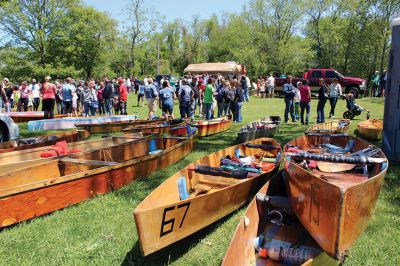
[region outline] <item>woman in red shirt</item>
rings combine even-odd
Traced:
[[[310,112],[311,106],[311,89],[308,85],[309,83],[307,79],[303,79],[305,80],[302,80],[302,85],[299,90],[300,90],[300,98],[301,118],[301,124],[304,125],[304,124],[308,125],[309,121]],[[306,110],[306,115],[305,124],[304,121],[304,112]]]
[[[42,104],[42,108],[44,112],[44,118],[46,119],[50,119],[54,118],[54,110],[55,102],[56,88],[54,84],[50,82],[51,78],[52,77],[49,76],[45,77],[45,81],[42,87],[42,99],[43,97]]]

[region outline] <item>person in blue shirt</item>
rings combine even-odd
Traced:
[[[137,98],[138,102],[137,106],[139,107],[140,105],[140,100],[142,103],[142,108],[144,105],[144,100],[145,90],[145,86],[144,84],[140,84],[139,87],[139,89]]]
[[[157,101],[159,94],[157,89],[153,84],[153,80],[154,79],[150,78],[148,80],[149,85],[145,87],[145,94],[146,100],[148,104],[149,112],[149,118],[152,119],[154,118],[154,113],[156,112],[157,108]]]
[[[182,81],[182,85],[179,89],[178,94],[178,98],[180,102],[180,110],[181,118],[183,119],[187,118],[191,118],[193,114],[192,105],[192,103],[194,99],[194,92],[190,86],[188,81],[185,77]]]
[[[294,112],[294,105],[295,89],[294,85],[292,83],[292,76],[288,76],[287,81],[288,82],[284,84],[283,89],[283,93],[285,97],[285,106],[286,104],[284,118],[286,124],[289,120],[289,112],[292,120],[292,122],[296,122]]]
[[[72,88],[71,82],[72,84],[72,79],[68,77],[62,86],[61,95],[62,100],[65,107],[66,112],[67,116],[72,117],[72,95],[75,90],[73,86]]]
[[[173,120],[174,118],[173,110],[174,106],[175,92],[173,88],[170,85],[169,81],[165,80],[162,85],[162,88],[159,92],[160,103],[160,107],[166,119],[168,119],[169,115]]]

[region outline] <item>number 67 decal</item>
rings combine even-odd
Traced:
[[[178,205],[177,207],[174,207],[176,206],[165,208],[164,211],[163,216],[161,224],[161,228],[160,237],[161,237],[170,233],[173,231],[175,222],[175,218],[170,219],[165,221],[167,213],[172,211],[176,209],[180,209],[184,207],[186,207],[184,214],[180,223],[179,228],[181,228],[183,224],[185,218],[190,205],[190,202],[189,202]],[[165,231],[165,226],[169,224],[171,224],[171,225],[170,229],[166,230]]]

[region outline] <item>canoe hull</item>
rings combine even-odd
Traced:
[[[151,125],[148,126],[144,125],[139,126],[135,128],[129,129],[124,129],[123,131],[125,135],[125,136],[129,137],[132,133],[136,133],[140,132],[144,134],[157,134],[161,135],[170,133],[171,129],[185,125],[187,125],[185,121],[179,123],[165,126]],[[160,125],[160,122],[156,123]]]
[[[252,140],[259,138],[265,138],[274,137],[278,130],[281,123],[281,118],[278,116],[271,116],[263,119],[261,119],[254,121],[243,127],[242,128],[240,132],[238,133],[238,137],[237,141],[240,142],[244,142]],[[270,122],[276,126],[272,128],[267,128],[251,129],[247,129],[247,127],[252,125],[261,123],[260,124],[264,121],[265,122]]]
[[[368,139],[373,140],[378,140],[382,139],[383,125],[383,121],[379,120],[371,119],[372,120],[367,120],[359,123],[357,126],[360,135]]]
[[[73,142],[81,141],[86,139],[90,137],[90,133],[86,131],[82,130],[77,130],[79,131],[61,133],[57,133],[48,135],[46,136],[58,136],[58,138],[53,140],[50,140],[43,142],[31,144],[22,145],[18,146],[18,141],[13,141],[5,142],[0,144],[0,154],[3,153],[17,151],[22,151],[22,150],[35,148],[53,145],[60,141],[67,141],[68,143]]]
[[[228,187],[223,188],[211,193],[183,200],[174,201],[169,204],[147,209],[139,205],[134,212],[134,217],[140,242],[141,250],[145,256],[155,252],[192,234],[215,222],[244,205],[259,189],[268,179],[272,175],[278,170],[279,163],[273,170]],[[166,181],[174,185],[168,188],[170,194],[178,193],[176,184],[179,177],[186,175],[188,167],[193,167],[197,164],[208,165],[214,165],[221,157],[234,154],[235,149],[243,146],[237,145],[207,156],[191,164],[177,173]],[[266,140],[270,141],[273,139],[258,139],[256,143],[261,143]],[[153,191],[149,196],[157,192]]]
[[[231,120],[223,120],[217,123],[194,124],[192,125],[195,127],[198,129],[197,134],[200,137],[202,137],[220,133],[225,131],[229,130],[232,125],[233,121]]]
[[[58,210],[83,201],[98,195],[105,194],[109,192],[120,188],[130,183],[139,178],[146,177],[155,171],[166,167],[179,161],[191,152],[193,147],[193,138],[190,138],[158,154],[145,156],[112,166],[108,167],[103,167],[70,176],[65,180],[51,181],[42,185],[42,186],[18,193],[16,192],[9,196],[0,197],[0,228],[4,227]],[[79,158],[87,159],[90,158],[90,152],[87,157],[81,156]]]
[[[287,189],[293,210],[306,229],[313,237],[318,244],[332,257],[340,260],[344,257],[345,253],[361,235],[367,226],[372,216],[387,169],[387,167],[376,175],[361,183],[346,187],[341,187],[333,184],[307,171],[294,162],[286,160],[284,165],[289,177],[287,180]],[[289,144],[302,147],[312,137],[302,136],[290,142],[285,146],[285,151]],[[357,149],[368,147],[369,144],[359,139],[353,138],[356,139],[356,145]],[[384,157],[383,153],[380,154]]]
[[[320,132],[333,134],[342,133],[347,134],[350,128],[350,126],[351,120],[347,119],[341,119],[337,120],[333,120],[329,121],[323,123],[315,124],[309,128],[306,132],[306,134],[309,133],[320,133]],[[345,122],[349,124],[347,125],[342,127],[338,127],[340,122]]]
[[[305,245],[317,248],[319,247],[308,234],[306,238],[302,235],[305,230],[301,223],[296,223],[290,226],[285,226],[281,227],[267,222],[266,212],[262,213],[262,209],[258,209],[256,198],[254,198],[249,205],[245,213],[238,224],[222,263],[222,266],[243,266],[258,265],[255,263],[257,259],[256,252],[254,246],[253,240],[261,234],[274,235],[273,239],[291,243],[293,244],[297,243],[300,237],[306,241]],[[278,196],[287,197],[282,173],[281,172],[274,176],[261,188],[259,192],[271,196]],[[301,265],[314,265],[332,266],[340,263],[332,259],[323,252],[315,258],[309,260]],[[271,265],[278,266],[283,264],[277,261],[262,259],[259,265]],[[248,224],[245,225],[245,217],[247,218]]]
[[[92,124],[76,125],[77,128],[85,130],[91,133],[91,134],[108,133],[118,132],[122,131],[122,130],[133,126],[142,125],[146,125],[157,124],[163,121],[164,120],[158,119],[156,120],[137,120],[127,121],[115,122],[111,122],[100,124]]]

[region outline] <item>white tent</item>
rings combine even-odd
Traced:
[[[231,74],[242,74],[242,66],[238,64],[235,62],[227,62],[223,63],[217,62],[219,63],[209,63],[191,64],[186,67],[184,71],[186,73],[212,73]]]

